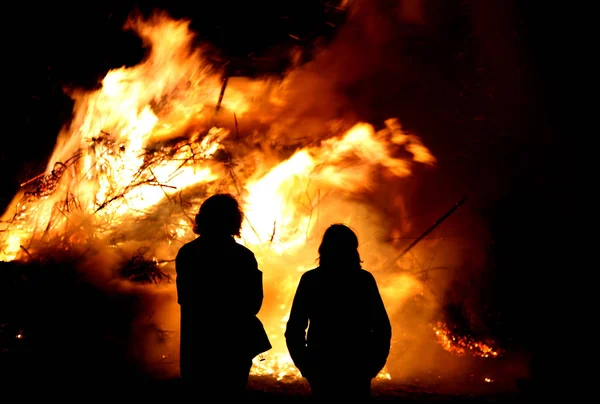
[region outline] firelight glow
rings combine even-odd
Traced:
[[[174,20],[160,12],[147,19],[131,18],[126,25],[140,36],[150,51],[139,65],[110,70],[97,91],[74,90],[69,94],[75,102],[73,122],[60,133],[44,174],[23,185],[6,210],[0,221],[0,261],[35,259],[49,250],[66,254],[85,251],[98,251],[99,245],[109,247],[115,256],[125,258],[132,252],[146,246],[147,260],[158,263],[163,271],[174,273],[173,260],[180,246],[194,237],[191,220],[202,199],[215,192],[230,192],[239,198],[246,214],[240,241],[255,252],[265,279],[265,302],[260,314],[274,346],[263,358],[256,358],[252,372],[282,379],[300,377],[288,354],[281,334],[300,274],[314,265],[316,246],[326,226],[333,222],[345,222],[359,231],[359,236],[373,233],[381,216],[361,195],[377,187],[375,176],[382,173],[399,181],[412,175],[415,166],[434,166],[437,160],[416,135],[404,131],[399,121],[392,117],[384,122],[345,122],[343,130],[332,129],[325,137],[305,139],[291,147],[280,146],[280,138],[274,137],[279,111],[295,103],[287,89],[295,84],[292,76],[278,80],[238,78],[230,82],[217,114],[216,106],[222,86],[222,73],[206,63],[201,49],[194,46],[188,20]],[[369,251],[360,251],[378,281],[394,286],[399,279],[404,286],[381,288],[388,310],[397,310],[408,298],[425,293],[420,280],[408,274],[383,269],[380,262],[394,262],[395,249],[379,240],[370,240]],[[231,124],[233,116],[253,131],[240,131]],[[119,267],[120,260],[104,263],[111,270]],[[485,355],[496,355],[493,350],[480,346]],[[385,368],[377,378],[392,378]],[[166,317],[173,318],[178,314],[171,311]],[[165,286],[173,294],[173,284]],[[282,132],[292,133],[290,126]]]

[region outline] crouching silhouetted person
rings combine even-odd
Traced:
[[[285,334],[288,349],[294,363],[309,384],[313,399],[336,402],[345,398],[354,401],[365,401],[371,398],[371,382],[383,368],[389,354],[391,338],[391,325],[375,279],[372,274],[361,267],[357,235],[348,227],[341,224],[333,224],[326,230],[319,248],[319,266],[306,272],[301,277],[294,298]]]
[[[227,399],[238,399],[245,396],[253,358],[272,347],[262,324],[257,315],[263,303],[263,279],[253,252],[236,241],[233,237],[240,235],[243,214],[236,199],[228,194],[216,194],[205,200],[195,218],[195,233],[200,236],[181,247],[176,258],[176,283],[181,322],[180,337],[180,372],[186,392],[193,402],[201,395],[211,396],[215,394]]]

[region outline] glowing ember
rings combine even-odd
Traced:
[[[296,123],[287,119],[296,101],[292,89],[302,85],[293,73],[280,81],[237,78],[230,80],[217,115],[216,106],[222,86],[222,74],[204,61],[201,49],[194,48],[188,21],[175,21],[159,13],[148,19],[131,19],[127,26],[137,32],[150,50],[145,60],[137,66],[110,70],[97,91],[70,93],[75,102],[74,117],[69,127],[61,131],[45,173],[25,182],[0,221],[0,261],[37,259],[50,252],[55,257],[76,254],[82,269],[114,274],[141,251],[145,260],[166,273],[174,273],[173,260],[180,246],[193,238],[192,219],[201,201],[210,193],[227,191],[240,197],[246,214],[240,241],[253,250],[264,274],[265,302],[259,315],[271,337],[274,349],[254,361],[253,374],[268,375],[281,380],[298,378],[299,374],[288,355],[282,332],[300,274],[315,265],[317,246],[324,228],[335,221],[353,225],[367,249],[360,251],[366,266],[382,283],[382,294],[389,312],[397,311],[409,298],[425,294],[421,280],[407,272],[392,271],[398,264],[397,249],[375,237],[382,215],[369,202],[364,194],[377,188],[380,176],[397,182],[411,175],[415,166],[433,166],[437,160],[415,135],[405,132],[395,118],[373,124],[362,122],[325,122],[314,136],[295,137]],[[483,356],[498,356],[497,352],[487,345],[454,338],[439,324],[435,332],[443,347],[459,355],[468,351]],[[178,307],[174,304],[165,309],[166,327],[178,330]],[[392,378],[385,368],[378,376],[379,380]],[[238,131],[238,121],[251,129]],[[168,284],[168,293],[174,296],[174,285]],[[393,200],[403,199],[399,191]]]
[[[268,360],[263,357],[258,357],[253,360],[253,366],[251,370],[251,374],[263,376],[271,376],[275,378],[279,381],[293,381],[301,376],[300,373],[295,366],[288,355],[279,353],[274,354],[270,354]]]
[[[269,354],[269,360],[261,356],[253,359],[253,366],[250,374],[262,376],[271,376],[275,378],[279,381],[288,381],[292,382],[301,377],[301,375],[291,360],[288,354],[277,353],[273,354]],[[376,376],[376,380],[390,380],[391,376],[387,371],[383,370]]]
[[[461,336],[461,337],[453,335],[446,325],[441,322],[437,322],[437,324],[433,327],[437,340],[444,349],[457,355],[462,356],[468,354],[485,358],[498,356],[502,353],[497,349],[493,348],[490,344],[473,340],[465,336]]]

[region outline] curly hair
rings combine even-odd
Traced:
[[[240,236],[241,227],[244,216],[239,204],[235,197],[227,193],[220,193],[211,196],[204,201],[200,207],[195,219],[194,232],[200,235],[206,234],[215,235],[223,235]]]

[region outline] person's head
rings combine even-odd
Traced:
[[[217,235],[240,236],[243,214],[237,201],[231,194],[221,193],[207,198],[200,207],[195,219],[194,233],[202,235]]]
[[[319,254],[319,263],[321,267],[338,267],[361,268],[361,259],[358,250],[358,239],[354,231],[344,224],[332,224],[325,232],[318,250]]]

